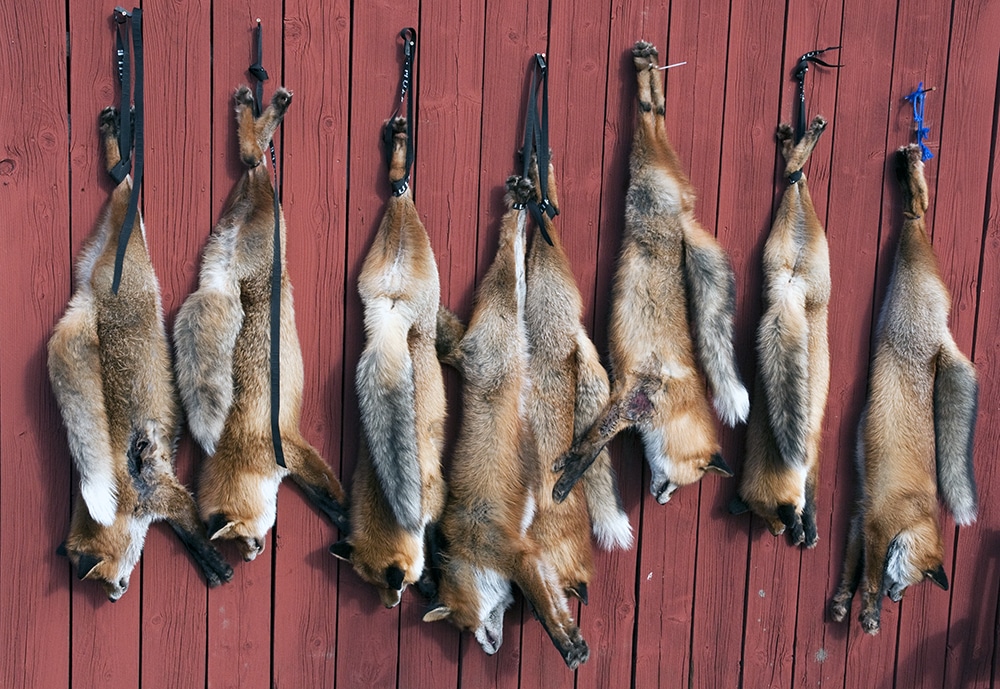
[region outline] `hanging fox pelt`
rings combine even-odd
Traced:
[[[447,548],[442,558],[437,604],[423,617],[425,621],[448,619],[461,629],[472,632],[483,649],[491,655],[501,647],[504,610],[512,604],[511,580],[519,586],[569,667],[574,668],[587,659],[590,651],[570,613],[563,582],[531,528],[536,517],[539,468],[536,444],[527,415],[531,395],[525,315],[526,301],[525,262],[527,211],[523,206],[536,193],[528,179],[515,176],[507,180],[506,212],[501,223],[499,247],[495,259],[479,287],[471,321],[464,333],[458,320],[443,308],[439,315],[438,350],[443,359],[460,370],[463,377],[463,417],[449,481],[449,494],[440,526]]]
[[[206,454],[200,475],[198,502],[211,539],[233,539],[245,560],[251,560],[264,549],[265,535],[275,521],[278,484],[289,473],[308,498],[343,531],[346,527],[344,491],[330,469],[299,431],[304,373],[284,252],[286,230],[283,214],[280,218],[281,257],[280,326],[280,436],[287,468],[277,465],[270,424],[270,299],[274,222],[274,189],[263,156],[293,97],[286,89],[277,89],[270,104],[256,120],[253,115],[253,94],[243,85],[235,93],[240,158],[248,168],[234,188],[227,210],[214,229],[205,248],[197,290],[188,297],[177,316],[174,331],[177,379],[191,432]]]
[[[111,291],[116,253],[132,189],[132,177],[126,176],[113,191],[106,212],[77,262],[75,293],[48,344],[48,372],[67,431],[70,452],[80,475],[80,490],[76,497],[69,535],[59,550],[70,558],[79,578],[100,581],[110,600],[117,601],[127,590],[130,576],[140,557],[148,528],[153,521],[168,520],[212,586],[230,580],[233,571],[206,538],[192,495],[176,479],[173,463],[180,414],[170,364],[159,287],[147,249],[144,223],[137,212],[126,247],[118,293]],[[99,120],[109,172],[122,160],[118,140],[120,116],[115,108],[105,108]]]
[[[730,426],[747,418],[749,398],[737,371],[732,340],[735,303],[735,279],[727,257],[715,239],[701,228],[693,214],[694,192],[669,141],[664,128],[665,101],[656,66],[657,49],[642,40],[632,50],[638,85],[639,121],[633,141],[623,243],[617,266],[611,305],[610,350],[613,378],[611,397],[594,424],[554,468],[563,472],[555,488],[556,499],[562,499],[614,435],[635,425],[642,436],[651,473],[651,492],[660,504],[667,502],[678,487],[691,484],[710,472],[731,476],[732,472],[722,458],[706,396],[706,379],[711,384],[715,409]]]
[[[359,277],[359,290],[365,309],[366,346],[358,364],[356,384],[364,432],[363,447],[355,472],[351,498],[350,535],[330,549],[336,556],[350,560],[359,576],[375,586],[384,605],[394,607],[406,586],[419,580],[425,568],[425,533],[435,528],[444,504],[446,490],[441,471],[445,410],[443,378],[435,347],[440,289],[438,271],[431,245],[415,206],[409,184],[391,197]],[[385,124],[391,130],[389,181],[399,182],[406,177],[407,123],[401,116]]]
[[[738,497],[729,505],[735,515],[751,510],[766,521],[771,532],[776,536],[788,529],[791,543],[814,547],[818,541],[816,522],[816,494],[822,426],[829,386],[830,370],[827,323],[831,284],[828,246],[825,233],[815,211],[802,169],[827,124],[823,118],[815,117],[800,142],[796,143],[791,125],[781,124],[776,134],[786,163],[784,173],[788,184],[764,249],[764,312],[757,334],[758,370],[756,388],[747,431],[746,454]]]
[[[969,525],[976,519],[977,499],[972,456],[978,389],[975,371],[970,361],[960,352],[947,326],[952,298],[942,279],[924,223],[929,198],[918,144],[901,148],[897,155],[897,173],[902,189],[904,219],[893,271],[877,327],[867,402],[861,418],[858,443],[858,466],[861,492],[849,535],[842,580],[830,606],[833,619],[842,622],[859,583],[862,591],[860,620],[865,633],[878,634],[883,595],[898,603],[907,587],[928,579],[947,591],[948,581],[943,565],[943,550],[938,513],[938,492],[959,525]]]
[[[593,572],[592,553],[587,531],[590,525],[599,545],[606,550],[631,547],[632,531],[617,490],[617,482],[607,449],[602,450],[591,469],[582,477],[581,490],[573,490],[562,504],[553,502],[552,492],[557,476],[550,468],[569,449],[576,437],[588,429],[609,398],[609,382],[598,355],[581,322],[582,300],[553,218],[541,213],[547,234],[533,232],[526,258],[525,319],[529,350],[528,369],[530,384],[527,413],[537,445],[540,476],[535,519],[530,530],[558,571],[565,590],[587,602],[587,584]],[[531,165],[532,180],[539,201],[546,197],[553,206],[559,207],[554,167],[549,162],[546,194],[541,193],[536,158]]]

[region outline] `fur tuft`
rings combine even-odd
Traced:
[[[738,372],[733,343],[733,322],[735,310],[735,278],[725,252],[707,233],[696,227],[686,227],[685,231],[684,252],[684,273],[687,289],[694,341],[699,361],[711,386],[716,410],[724,423],[729,426],[744,422],[749,414],[749,397]]]
[[[963,526],[971,524],[976,520],[978,500],[973,468],[973,443],[978,401],[978,384],[973,366],[949,339],[942,348],[937,359],[937,373],[934,383],[934,417],[938,486],[944,501],[954,516],[956,523]]]

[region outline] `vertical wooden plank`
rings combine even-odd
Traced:
[[[109,7],[89,6],[73,3],[69,9],[70,66],[69,105],[74,121],[71,143],[71,165],[72,255],[74,262],[84,243],[93,232],[114,185],[106,170],[106,162],[98,140],[97,121],[100,110],[107,106],[120,104],[114,58],[114,28]],[[110,604],[101,587],[93,582],[74,582],[72,597],[71,685],[76,686],[133,686],[139,683],[140,648],[140,605],[142,597],[142,572],[140,564],[131,575],[129,592],[114,605]],[[67,517],[56,522],[57,544],[66,537],[69,521]],[[58,454],[69,467],[72,463],[67,449],[60,448]],[[43,367],[38,370],[38,384],[48,385]],[[58,313],[66,307],[66,295],[60,291]],[[40,344],[49,336],[53,320],[44,335],[37,339]],[[57,423],[61,444],[65,435],[61,424]],[[78,478],[74,471],[73,490],[78,490]]]
[[[264,40],[264,65],[271,77],[264,87],[266,100],[279,83],[282,70],[281,6],[258,2],[248,7],[227,3],[213,3],[211,16],[212,68],[210,105],[211,117],[211,213],[208,226],[193,228],[199,247],[194,271],[201,262],[200,249],[208,238],[211,227],[224,212],[231,191],[244,170],[238,154],[233,95],[238,84],[253,85],[246,69],[255,58],[253,33],[257,17],[262,20]],[[272,570],[277,533],[272,529],[263,552],[253,562],[244,563],[234,545],[221,543],[222,551],[235,569],[232,582],[208,592],[208,616],[207,687],[269,688],[272,669],[271,654],[272,604]],[[278,512],[286,501],[280,491]],[[198,462],[204,459],[197,450]],[[196,287],[193,279],[189,288]]]
[[[349,487],[354,469],[359,442],[360,424],[355,388],[355,370],[363,345],[363,311],[357,291],[357,282],[362,263],[381,218],[389,192],[381,138],[382,125],[397,104],[402,51],[398,32],[405,26],[416,26],[418,7],[416,1],[401,5],[382,1],[354,5],[352,35],[349,187],[347,223],[347,271],[345,323],[350,325],[345,335],[343,428],[348,429],[343,438],[342,472]],[[338,635],[337,683],[342,686],[395,687],[397,682],[399,647],[399,608],[390,611],[383,609],[374,590],[346,566],[340,569],[338,628],[351,632]]]
[[[891,156],[895,148],[915,140],[912,106],[903,100],[922,81],[926,87],[936,86],[938,91],[927,94],[924,125],[931,128],[930,144],[939,153],[936,143],[947,144],[940,126],[946,93],[943,87],[948,60],[948,32],[943,28],[950,24],[952,3],[940,3],[923,6],[900,2],[896,23],[897,38],[894,61],[889,134],[887,150]],[[941,687],[944,671],[950,595],[929,584],[911,589],[899,609],[899,638],[896,653],[896,684],[900,687]],[[968,290],[958,298],[972,299],[971,309],[975,309],[974,289],[977,277],[982,216],[985,194],[985,174],[982,178],[982,189],[975,204],[965,194],[969,184],[947,185],[947,179],[939,176],[940,159],[940,155],[925,164],[931,207],[926,226],[938,247],[948,247],[956,240],[975,249]],[[973,225],[955,225],[949,220],[935,225],[934,218],[949,216],[938,215],[940,192],[944,191],[945,199],[960,188],[967,207],[975,206]],[[945,566],[950,572],[955,530],[952,520],[943,513],[942,532],[944,538]],[[973,319],[969,318],[964,336],[957,333],[959,348],[971,354]],[[965,137],[952,136],[951,151],[964,144],[981,148],[982,139],[975,142]],[[891,213],[884,211],[882,216],[894,219],[893,235],[898,237],[898,211]],[[992,120],[992,101],[985,122],[981,126],[985,134]],[[894,191],[885,198],[898,208],[899,194]],[[948,273],[942,272],[946,284],[951,284]],[[893,605],[887,599],[883,605]]]
[[[934,245],[943,277],[952,292],[951,326],[961,351],[974,354],[980,383],[980,407],[974,451],[975,472],[979,487],[980,509],[977,524],[959,530],[952,572],[952,594],[944,686],[984,686],[997,680],[989,646],[996,644],[997,587],[992,583],[1000,579],[997,533],[1000,528],[1000,514],[990,496],[999,479],[990,459],[997,435],[997,411],[1000,395],[995,386],[997,305],[995,301],[996,285],[997,214],[1000,186],[996,161],[998,62],[1000,39],[994,29],[1000,24],[1000,6],[997,2],[979,3],[955,1],[938,166]],[[984,208],[989,212],[982,248],[976,240],[983,225]],[[986,252],[980,263],[979,250]],[[988,145],[991,129],[994,141]]]
[[[794,609],[799,554],[774,540],[757,521],[752,522],[753,549],[747,572],[746,552],[747,520],[726,517],[726,505],[736,489],[734,482],[703,481],[698,554],[698,583],[695,595],[692,683],[696,686],[736,685],[742,679],[746,686],[772,686],[788,680],[793,630],[779,612]],[[737,278],[736,352],[748,386],[752,380],[754,335],[759,313],[761,247],[770,225],[774,191],[773,179],[776,155],[773,134],[779,101],[779,80],[783,72],[781,42],[784,14],[784,3],[770,2],[763,5],[733,7],[730,18],[727,75],[722,140],[717,237],[729,253]],[[724,455],[732,458],[742,456],[743,429],[721,432]],[[745,628],[737,623],[736,612],[745,606]],[[748,180],[758,180],[751,188],[745,188]]]
[[[69,570],[65,560],[54,555],[55,546],[64,538],[69,516],[70,460],[61,424],[47,380],[45,343],[68,298],[70,285],[69,126],[67,111],[67,71],[65,5],[48,1],[23,8],[8,4],[0,12],[0,29],[5,37],[31,36],[31,40],[5,40],[0,48],[0,65],[9,76],[7,95],[0,106],[6,134],[0,155],[0,199],[8,229],[8,238],[0,255],[5,299],[0,320],[5,333],[0,381],[0,429],[0,501],[4,506],[0,525],[0,556],[8,569],[0,585],[0,633],[6,642],[0,656],[0,682],[5,686],[67,686],[70,672],[70,619]]]
[[[347,127],[349,90],[350,6],[345,2],[301,2],[285,4],[284,33],[284,79],[274,73],[271,89],[283,83],[295,96],[282,128],[283,207],[286,219],[288,272],[295,286],[296,319],[306,373],[301,426],[304,435],[338,471],[340,452],[344,322],[342,317],[345,289]],[[333,686],[337,641],[337,563],[327,549],[338,535],[327,520],[311,507],[299,491],[289,485],[282,488],[275,541],[273,648],[273,687]]]
[[[210,127],[210,73],[205,67],[211,59],[210,3],[187,3],[184,13],[165,3],[147,2],[143,12],[145,115],[144,217],[150,254],[160,283],[163,306],[169,333],[174,316],[195,279],[197,259],[205,233],[212,223],[210,197],[205,193],[211,186]],[[164,523],[151,529],[146,541],[142,565],[141,683],[160,686],[191,686],[192,678],[201,684],[206,672],[205,656],[207,587],[201,574],[172,530]],[[177,458],[178,478],[193,486],[194,464],[190,443],[186,443]]]

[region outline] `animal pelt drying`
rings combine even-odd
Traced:
[[[972,456],[978,389],[974,367],[958,349],[947,326],[951,297],[942,279],[925,227],[928,195],[919,146],[913,144],[898,151],[897,172],[902,189],[904,219],[891,279],[878,323],[867,400],[859,428],[858,455],[861,494],[849,534],[842,581],[832,601],[831,615],[835,621],[843,620],[859,583],[862,590],[861,623],[865,633],[876,634],[879,630],[881,602],[885,594],[898,603],[907,587],[928,579],[947,590],[937,503],[938,490],[959,526],[973,523],[978,508]]]
[[[563,499],[605,445],[620,431],[636,425],[643,439],[652,477],[651,494],[661,503],[666,503],[677,488],[695,482],[710,471],[731,477],[732,472],[722,458],[706,396],[706,374],[712,388],[715,408],[725,423],[732,425],[747,418],[749,398],[737,371],[732,340],[736,284],[727,256],[714,238],[702,229],[693,214],[694,192],[668,140],[664,125],[665,101],[656,66],[657,50],[642,40],[632,50],[638,85],[639,121],[633,141],[623,243],[616,270],[611,309],[610,342],[613,386],[610,399],[591,428],[554,467],[563,472],[555,487],[555,499]]]
[[[359,278],[359,290],[365,309],[366,346],[358,364],[356,382],[365,442],[355,473],[351,497],[350,536],[330,548],[335,555],[350,560],[359,576],[376,587],[384,606],[395,607],[404,588],[420,579],[425,567],[425,534],[434,529],[443,508],[446,490],[441,471],[445,410],[443,378],[435,347],[440,288],[437,267],[431,246],[407,185],[402,193],[391,197]],[[407,142],[406,119],[396,118],[385,125],[392,131],[389,178],[393,183],[405,179]]]
[[[234,539],[244,559],[250,561],[263,550],[265,535],[275,521],[278,484],[289,473],[315,505],[343,531],[346,527],[344,491],[330,469],[299,431],[303,382],[303,366],[284,251],[286,231],[284,217],[280,218],[281,255],[280,326],[280,436],[287,468],[277,465],[270,427],[270,292],[274,221],[274,192],[263,155],[293,96],[286,89],[277,89],[268,108],[255,120],[251,90],[243,85],[235,93],[240,156],[247,169],[232,193],[227,210],[214,229],[205,248],[197,290],[188,297],[177,316],[174,331],[177,379],[190,430],[206,454],[200,475],[198,502],[211,539]]]
[[[590,652],[571,616],[561,577],[530,529],[536,517],[539,464],[535,439],[527,417],[531,395],[525,315],[526,301],[525,265],[527,201],[535,192],[529,180],[512,176],[507,182],[507,211],[502,220],[497,256],[480,285],[473,314],[467,330],[445,309],[439,313],[438,349],[442,359],[456,366],[463,374],[463,417],[449,481],[449,495],[440,525],[447,548],[442,558],[438,603],[423,617],[427,621],[449,619],[459,628],[472,632],[486,653],[496,653],[502,642],[503,611],[513,602],[510,580],[519,586],[567,664],[573,669],[586,660]]]
[[[532,234],[526,260],[525,319],[528,339],[530,392],[527,414],[537,445],[541,486],[536,492],[537,509],[531,532],[558,570],[565,589],[586,600],[585,590],[593,571],[590,541],[586,538],[588,509],[593,533],[602,549],[629,548],[632,542],[631,526],[623,510],[609,453],[604,448],[582,480],[582,493],[573,490],[562,504],[553,501],[552,492],[557,476],[550,468],[591,425],[609,398],[609,380],[594,346],[581,323],[582,300],[553,218],[541,213],[551,245],[539,230]],[[539,202],[545,197],[558,208],[558,193],[553,165],[549,162],[547,195],[540,193],[536,159],[530,167]]]
[[[815,117],[799,143],[795,142],[791,125],[779,125],[777,135],[786,164],[784,174],[788,183],[764,250],[764,312],[757,334],[758,373],[754,398],[747,429],[746,454],[738,497],[729,506],[734,515],[750,510],[764,519],[774,536],[788,529],[791,543],[814,547],[818,540],[816,521],[816,494],[821,436],[830,378],[830,362],[827,332],[828,303],[831,291],[829,253],[825,232],[815,212],[802,169],[827,124],[823,118]]]
[[[139,560],[151,522],[167,519],[213,587],[231,578],[232,570],[206,538],[192,496],[178,481],[172,468],[180,414],[171,369],[158,282],[147,250],[144,224],[137,213],[126,248],[118,294],[111,291],[116,253],[132,188],[132,179],[128,175],[113,191],[107,210],[77,262],[75,292],[48,344],[48,373],[67,429],[69,448],[81,480],[68,536],[60,549],[76,567],[78,578],[99,581],[112,601],[118,600],[128,588],[130,574]],[[108,171],[122,160],[118,142],[119,112],[107,107],[99,118]]]

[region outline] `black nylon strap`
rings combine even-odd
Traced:
[[[132,41],[128,21],[128,15],[124,9],[119,7],[115,9],[116,31],[116,46],[117,66],[121,97],[120,120],[118,139],[120,160],[112,169],[110,173],[115,182],[120,184],[131,171],[132,135],[131,112],[130,104],[132,91],[131,82],[131,75],[130,54]]]
[[[270,422],[273,447],[277,464],[282,467],[286,467],[280,431],[280,336],[281,314],[281,267],[280,207],[278,195],[278,177],[275,151],[273,141],[268,143],[272,167],[274,220],[270,299],[270,349],[269,353],[270,415]],[[258,18],[255,35],[256,60],[247,70],[256,81],[254,111],[258,117],[263,109],[263,81],[268,80],[268,74],[262,65],[263,55],[262,26]]]
[[[131,21],[132,46],[135,77],[133,100],[135,109],[135,136],[129,147],[134,146],[134,171],[131,192],[117,247],[112,285],[112,292],[117,296],[120,285],[126,249],[135,223],[138,210],[138,202],[143,174],[144,119],[143,114],[143,55],[142,32],[142,11],[138,8],[133,9],[130,16],[123,8],[116,8],[116,20],[123,24],[127,16]],[[122,88],[120,115],[121,119],[119,141],[128,141],[130,135],[122,133],[132,128],[129,114],[128,69],[128,61],[124,57],[120,63]],[[120,43],[123,55],[124,44]],[[121,178],[128,174],[127,169]],[[124,148],[121,156],[126,155]],[[118,41],[122,41],[119,33]]]
[[[405,174],[400,180],[390,180],[393,196],[400,196],[406,192],[409,187],[410,175],[414,159],[413,126],[413,97],[409,92],[411,87],[416,47],[416,30],[410,26],[400,30],[399,36],[404,39],[404,59],[401,75],[400,99],[383,132],[383,141],[385,145],[388,163],[391,167],[393,144],[393,135],[392,122],[397,116],[405,98],[406,101],[406,124],[407,144]]]
[[[810,51],[800,56],[793,71],[793,76],[797,81],[798,111],[796,116],[795,139],[797,144],[804,135],[806,127],[806,110],[804,84],[804,79],[811,63],[826,67],[839,68],[841,64],[830,64],[818,58],[819,55],[832,50],[839,50],[841,46],[834,46],[826,48]]]
[[[551,246],[553,243],[545,227],[543,213],[553,218],[558,214],[558,210],[548,197],[548,179],[549,157],[548,132],[548,95],[547,66],[544,54],[535,54],[528,103],[526,113],[525,132],[523,148],[523,177],[529,178],[531,155],[534,151],[537,163],[539,186],[541,201],[531,198],[526,205],[531,215],[547,243]],[[539,120],[538,91],[540,87],[542,92],[541,118]]]

